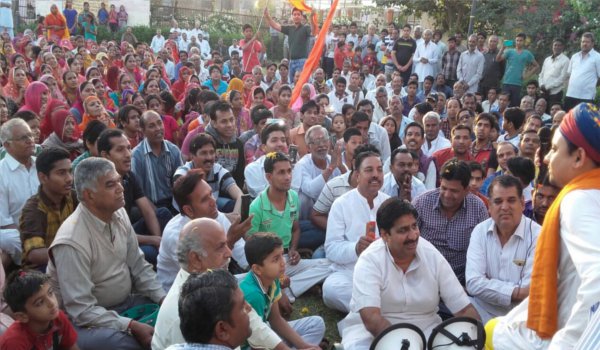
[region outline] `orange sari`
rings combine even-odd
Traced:
[[[64,29],[48,29],[48,40],[51,40],[55,42],[59,42],[64,39],[69,39],[70,35],[67,28],[67,24],[66,20],[62,14],[59,11],[56,15],[52,13],[48,14],[44,20],[44,24],[46,27],[51,26],[64,26]]]

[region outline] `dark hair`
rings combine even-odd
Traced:
[[[416,220],[418,217],[418,212],[412,204],[397,197],[392,197],[385,200],[380,206],[376,214],[376,221],[381,235],[381,231],[389,232],[394,225],[395,221],[405,215],[412,215]]]
[[[261,131],[260,135],[260,139],[262,144],[266,144],[272,132],[280,131],[283,132],[286,136],[287,128],[285,124],[286,123],[275,122],[277,123],[270,123],[265,126]]]
[[[492,114],[483,112],[485,113],[482,113],[478,114],[475,120],[475,125],[481,120],[487,120],[490,124],[491,129],[498,129],[496,117]]]
[[[117,119],[118,123],[121,128],[126,124],[129,123],[129,116],[128,116],[131,111],[137,111],[141,118],[142,112],[139,108],[134,105],[130,104],[129,104],[120,108],[118,112]]]
[[[520,179],[523,185],[525,186],[532,182],[535,178],[535,165],[531,159],[519,156],[511,158],[507,161],[507,167],[511,174],[516,177]]]
[[[36,169],[38,173],[42,173],[48,176],[53,169],[56,162],[66,159],[70,159],[70,155],[68,151],[62,148],[56,147],[50,147],[48,148],[43,148],[39,155],[36,157],[35,163]]]
[[[504,174],[495,177],[492,181],[488,189],[488,197],[492,197],[494,187],[497,185],[501,187],[506,189],[510,188],[514,188],[517,190],[517,194],[519,198],[523,197],[523,186],[520,180],[516,177],[511,175]]]
[[[250,116],[253,124],[258,125],[261,121],[265,119],[272,118],[273,114],[265,105],[261,104],[253,107],[250,112]]]
[[[292,90],[290,86],[288,85],[283,85],[279,88],[278,95],[279,96],[285,91],[290,91],[288,92],[292,93]]]
[[[413,157],[411,153],[412,152],[405,148],[398,148],[394,149],[390,157],[390,163],[393,164],[394,164],[395,159],[398,154],[407,154],[412,157],[410,158],[412,159]]]
[[[444,163],[441,169],[440,174],[440,179],[444,179],[448,181],[456,180],[460,182],[463,188],[468,188],[471,178],[471,171],[469,166],[466,162],[453,158]]]
[[[485,178],[485,171],[481,163],[480,163],[476,161],[472,161],[468,163],[471,172],[475,171],[479,171],[482,173],[482,177]]]
[[[25,110],[21,110],[23,111],[19,111],[13,115],[11,119],[14,119],[19,118],[25,121],[25,122],[29,122],[30,121],[38,118],[38,117],[33,111]]]
[[[234,293],[239,287],[236,279],[226,270],[218,269],[216,270],[210,270],[200,274],[193,274],[186,280],[181,289],[178,305],[181,332],[186,342],[191,343],[208,343],[214,335],[216,323],[223,321],[230,322],[233,305],[233,297]]]
[[[210,134],[204,133],[200,133],[196,135],[195,135],[191,142],[190,143],[189,148],[189,152],[191,155],[195,155],[201,148],[208,144],[211,144],[216,151],[216,147],[217,149],[216,143],[214,139]]]
[[[342,84],[347,85],[347,82],[345,78],[341,76],[340,76],[336,79],[335,83],[336,85],[338,84]]]
[[[147,79],[143,84],[142,91],[141,91],[145,96],[147,93],[147,91],[148,87],[152,81],[156,81],[160,89],[160,81],[157,79]]]
[[[433,108],[429,103],[425,102],[423,102],[416,104],[414,107],[419,114],[424,115],[429,112],[434,110],[433,109]]]
[[[351,126],[356,126],[357,124],[365,121],[369,121],[370,123],[370,119],[368,115],[364,112],[357,111],[352,115],[351,119],[351,123],[350,121]]]
[[[351,137],[356,136],[362,136],[361,132],[356,128],[352,127],[350,127],[346,129],[343,134],[343,138],[345,143],[349,142]]]
[[[373,108],[374,108],[374,105],[372,101],[368,99],[361,99],[363,100],[359,101],[356,108],[357,108],[357,111],[361,107],[369,105]]]
[[[25,307],[28,299],[41,290],[42,286],[47,283],[49,283],[49,276],[38,271],[34,270],[28,270],[20,269],[15,271],[8,277],[4,292],[4,299],[13,312],[26,312]]]
[[[511,108],[507,108],[504,112],[504,117],[508,122],[512,123],[515,129],[517,130],[521,128],[525,120],[525,112],[519,108],[515,107],[509,107]]]
[[[300,112],[303,114],[312,108],[316,108],[317,112],[317,114],[320,110],[320,106],[313,100],[309,100],[301,106]]]
[[[290,162],[290,160],[287,155],[284,154],[280,152],[273,152],[273,154],[267,154],[265,157],[264,163],[264,167],[265,173],[272,173],[274,169],[275,164],[278,162]]]
[[[232,108],[231,104],[228,101],[216,100],[212,106],[211,106],[209,114],[210,114],[210,118],[213,122],[217,120],[217,111],[222,112],[226,112],[231,110]]]
[[[355,149],[354,154],[354,170],[358,170],[362,164],[363,161],[367,158],[375,156],[375,157],[380,158],[380,153],[378,149],[373,145],[366,144],[362,144]]]
[[[88,150],[86,142],[88,142],[92,144],[96,143],[97,140],[102,131],[108,128],[105,124],[98,120],[91,120],[87,125],[83,133],[82,138],[84,145],[85,150]]]
[[[539,88],[539,84],[538,80],[534,79],[531,80],[526,83],[526,86],[533,85],[537,88]]]
[[[556,190],[559,191],[562,189],[551,182],[548,174],[547,171],[545,172],[540,171],[537,178],[536,179],[535,183],[536,191],[540,186],[547,187],[551,187]]]
[[[520,33],[519,33],[515,36],[518,38],[520,37],[524,39],[525,41],[526,37],[526,34],[522,32]]]
[[[470,136],[472,132],[472,131],[471,127],[461,124],[459,124],[452,128],[451,133],[452,138],[456,132],[456,131],[461,130],[468,130]]]
[[[558,42],[559,43],[563,45],[565,45],[565,43],[564,39],[557,37],[553,39],[552,43]]]
[[[425,77],[424,80],[424,81],[426,80],[432,82],[430,83],[434,83],[435,78],[433,76],[429,75]]]
[[[349,109],[352,109],[356,111],[356,109],[353,104],[349,104],[347,103],[342,106],[342,111],[341,109],[343,116],[344,114],[345,116]]]
[[[155,94],[150,94],[145,97],[144,100],[147,106],[149,106],[150,101],[155,100],[159,101],[162,104],[164,104],[164,102],[160,96]]]
[[[120,129],[109,128],[104,130],[100,135],[97,142],[97,146],[98,154],[101,154],[102,150],[108,154],[111,150],[113,146],[110,141],[112,138],[121,137],[124,135],[124,132]]]
[[[212,74],[213,71],[216,70],[220,73],[222,73],[221,68],[217,65],[214,64],[209,67],[209,74]]]
[[[261,232],[250,235],[246,242],[244,249],[247,261],[250,266],[255,265],[262,265],[265,259],[276,249],[283,246],[282,239],[274,233],[266,232]]]
[[[200,173],[191,171],[180,177],[174,182],[173,189],[173,197],[175,201],[179,208],[183,211],[183,207],[189,204],[191,195],[195,189],[198,184],[203,180],[204,175]]]
[[[406,125],[404,132],[404,137],[406,137],[408,131],[411,127],[415,127],[419,128],[420,132],[421,132],[421,136],[425,135],[424,127],[420,124],[418,122],[414,122],[414,121]]]
[[[244,24],[242,28],[242,31],[244,31],[249,28],[249,29],[253,29],[253,27],[249,24]]]
[[[411,80],[407,82],[407,86],[413,85],[417,86],[418,89],[418,82],[414,80]]]

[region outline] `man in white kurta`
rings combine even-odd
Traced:
[[[341,321],[342,335],[342,343],[345,350],[368,349],[374,337],[365,327],[359,313],[361,309],[370,307],[379,308],[382,316],[392,324],[403,323],[410,323],[420,328],[428,339],[432,329],[443,321],[437,313],[440,298],[454,314],[469,306],[469,299],[450,266],[438,250],[425,239],[419,239],[415,257],[405,273],[396,265],[384,240],[379,238],[365,250],[356,264],[352,288],[352,299],[348,316]]]

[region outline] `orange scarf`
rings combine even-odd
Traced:
[[[600,189],[600,167],[578,176],[569,182],[560,192],[546,214],[541,232],[537,242],[532,274],[529,298],[527,327],[535,331],[541,339],[550,339],[558,329],[558,268],[560,252],[560,205],[564,197],[572,191],[577,190]]]

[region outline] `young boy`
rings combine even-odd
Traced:
[[[287,127],[283,121],[272,120],[274,121],[264,127],[259,134],[260,147],[259,148],[262,155],[254,161],[248,164],[244,171],[246,186],[250,195],[255,199],[268,185],[268,184],[265,174],[264,166],[265,158],[264,154],[272,152],[281,152],[285,154],[288,152],[287,137]]]
[[[0,349],[4,350],[21,349],[61,349],[78,350],[77,342],[77,334],[65,314],[59,309],[57,299],[49,282],[49,277],[37,271],[18,270],[10,276],[4,292],[4,298],[9,306],[13,311],[16,320],[0,338]]]
[[[245,247],[245,253],[251,269],[240,284],[245,299],[261,317],[264,322],[269,322],[270,326],[281,338],[285,339],[294,347],[298,349],[316,349],[321,341],[325,331],[325,325],[323,319],[319,316],[311,316],[288,322],[280,314],[278,303],[282,296],[280,278],[285,272],[286,263],[282,239],[272,233],[256,233],[247,239]]]
[[[469,165],[471,172],[471,179],[469,184],[469,188],[470,192],[476,196],[481,199],[486,206],[486,208],[489,208],[489,201],[487,197],[480,192],[482,186],[485,179],[485,174],[482,164],[473,160]]]

